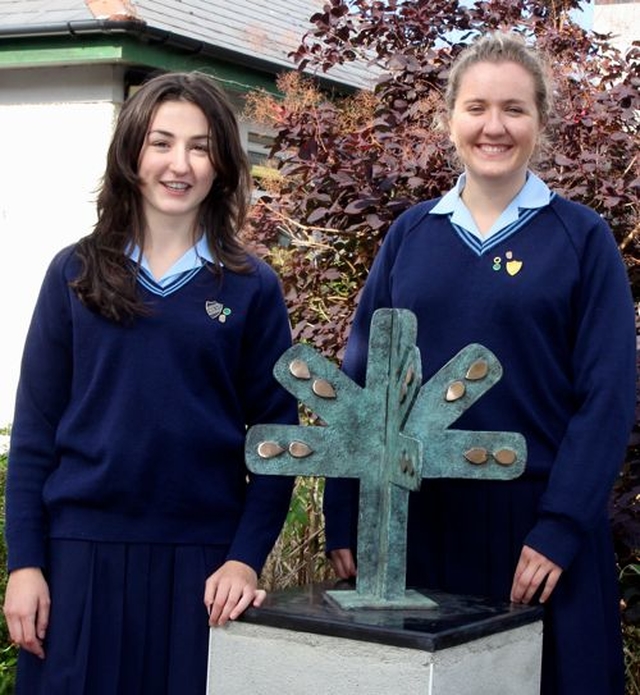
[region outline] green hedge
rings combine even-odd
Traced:
[[[11,644],[4,617],[0,622],[0,695],[9,695],[14,692],[15,671],[17,652],[16,648]],[[0,529],[2,540],[4,536],[4,493],[7,463],[7,455],[5,451],[0,450]],[[0,586],[3,597],[5,591],[7,575],[6,568],[6,548],[3,540],[0,544]],[[0,435],[8,435],[8,430],[0,430]]]

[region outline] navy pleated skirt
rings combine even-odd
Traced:
[[[410,505],[407,557],[407,585],[453,593],[483,596],[508,602],[513,576],[524,539],[535,523],[540,499],[545,487],[545,481],[521,478],[511,481],[425,480],[420,492],[413,496]],[[563,574],[544,610],[543,665],[541,694],[546,695],[624,695],[624,671],[619,609],[619,591],[611,531],[607,517],[603,514],[601,522],[585,540],[576,558]]]
[[[227,548],[218,546],[189,546],[99,543],[69,540],[52,540],[50,544],[50,561],[47,573],[52,600],[50,622],[44,646],[46,657],[42,660],[22,650],[19,656],[16,695],[201,695],[205,693],[208,649],[208,617],[203,601],[205,579],[224,562]]]

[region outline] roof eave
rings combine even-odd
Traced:
[[[148,26],[145,22],[133,20],[96,20],[79,20],[64,22],[23,25],[12,25],[0,26],[0,40],[7,39],[47,38],[68,36],[73,37],[82,37],[92,35],[132,35],[139,40],[152,44],[187,52],[189,54],[227,60],[236,64],[276,76],[284,71],[297,69],[293,64],[288,65],[249,55],[197,40],[169,31]],[[324,86],[344,91],[353,91],[354,86],[328,77],[315,75]]]

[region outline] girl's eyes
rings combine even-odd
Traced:
[[[509,106],[505,108],[505,112],[511,115],[520,115],[524,113],[524,109],[520,107],[516,106]],[[485,108],[479,105],[469,106],[467,110],[469,114],[479,115],[485,112]]]
[[[149,146],[157,149],[164,150],[171,148],[171,143],[169,141],[161,140],[153,140],[149,142]],[[208,145],[205,143],[196,143],[189,145],[189,149],[193,150],[199,153],[203,153],[208,155],[209,151]]]
[[[171,143],[167,140],[152,140],[148,143],[150,147],[156,147],[160,149],[165,149],[171,147]],[[189,149],[198,152],[204,152],[209,155],[209,146],[205,143],[194,143],[193,145],[189,145]]]

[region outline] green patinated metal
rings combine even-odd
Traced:
[[[272,474],[357,478],[360,482],[356,588],[352,591],[328,591],[327,598],[344,608],[432,608],[436,603],[419,592],[406,590],[406,538],[409,492],[419,489],[423,478],[512,479],[523,473],[527,448],[523,436],[514,432],[449,430],[449,426],[502,377],[502,368],[494,354],[478,343],[466,346],[422,386],[420,354],[415,344],[417,325],[414,313],[404,309],[380,309],[374,313],[371,328],[365,388],[358,386],[332,363],[305,344],[294,345],[281,356],[273,370],[278,381],[327,424],[320,426],[257,425],[249,429],[246,444],[246,460],[250,471]]]

